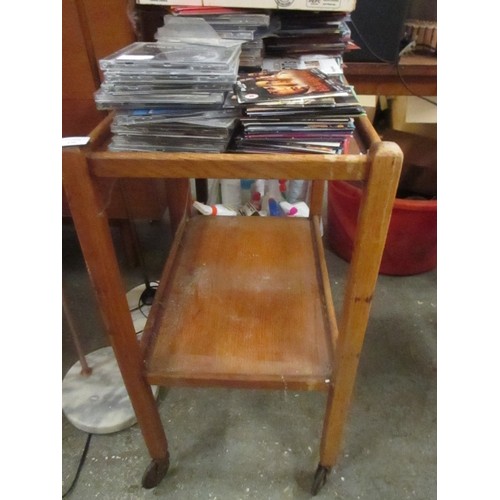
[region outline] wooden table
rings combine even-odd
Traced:
[[[401,56],[399,72],[397,66],[386,63],[370,62],[345,62],[344,73],[350,84],[354,86],[357,94],[362,95],[376,95],[383,96],[406,95],[437,96],[437,57],[412,54]]]

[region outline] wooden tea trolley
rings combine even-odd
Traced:
[[[300,154],[232,154],[110,152],[105,148],[110,137],[111,114],[92,132],[87,147],[63,149],[63,183],[85,260],[116,358],[152,461],[144,474],[142,483],[145,488],[155,487],[167,472],[169,461],[167,440],[150,385],[175,386],[318,390],[328,392],[317,471],[313,479],[312,493],[316,494],[325,483],[328,472],[337,460],[383,250],[402,163],[402,152],[395,143],[382,142],[368,120],[363,117],[357,119],[356,142],[360,149],[344,155]],[[193,214],[186,189],[186,214],[176,233],[141,340],[137,340],[133,326],[106,216],[106,199],[96,187],[96,179],[101,178],[175,178],[186,188],[190,178],[311,179],[310,218],[272,217],[216,217]],[[342,312],[337,322],[323,249],[320,219],[323,205],[324,183],[328,180],[350,180],[365,181],[352,259],[345,287]]]

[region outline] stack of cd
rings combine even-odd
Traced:
[[[223,106],[228,92],[232,90],[237,77],[242,42],[220,39],[208,25],[208,37],[204,25],[190,23],[191,30],[186,28],[186,24],[176,22],[171,25],[172,37],[158,42],[136,42],[99,61],[104,77],[103,83],[95,95],[97,109],[117,111],[112,127],[113,137],[110,150],[182,151],[203,151],[220,152],[225,150],[237,117],[235,110],[224,110]],[[183,36],[178,34],[184,30]]]
[[[263,72],[239,76],[236,88],[236,98],[243,111],[242,126],[230,149],[239,152],[257,153],[274,152],[303,152],[335,154],[345,152],[354,131],[354,117],[364,113],[352,87],[346,85],[341,77],[327,75],[316,69],[310,70],[286,70],[275,72]]]
[[[242,51],[240,57],[240,70],[261,68],[264,55],[264,44],[263,39],[272,35],[278,28],[278,19],[268,11],[253,9],[223,8],[217,7],[201,7],[178,6],[170,8],[170,15],[187,17],[194,16],[204,19],[217,33],[223,39],[242,40]],[[162,28],[157,31],[156,37],[159,41],[164,36],[170,36],[166,28]]]
[[[239,62],[240,44],[221,40],[219,44],[187,42],[136,42],[105,58],[100,60],[100,67],[104,73],[104,82],[94,96],[98,109],[130,109],[162,107],[169,104],[179,107],[217,107],[224,101],[224,93],[232,87],[235,81]]]
[[[224,152],[230,140],[237,118],[234,113],[221,110],[207,111],[167,110],[161,109],[135,110],[124,112],[118,111],[111,126],[113,137],[109,149],[116,151],[163,151],[178,152],[189,151],[212,152]]]
[[[240,71],[254,71],[262,69],[263,62],[264,56],[264,43],[262,39],[242,43],[242,52],[240,56]]]
[[[278,9],[273,12],[273,25],[277,27],[272,35],[263,39],[264,47],[264,57],[261,72],[240,73],[236,87],[235,98],[242,112],[241,125],[230,147],[233,151],[253,153],[278,152],[304,152],[337,154],[347,151],[349,142],[354,132],[354,118],[365,113],[353,89],[346,81],[343,74],[343,53],[351,47],[351,34],[347,23],[349,13],[324,11],[319,12]]]
[[[351,33],[347,24],[348,14],[336,12],[306,12],[290,10],[278,10],[275,14],[278,18],[277,23],[279,27],[274,36],[265,40],[266,56],[288,56],[306,54],[327,54],[340,55],[344,53],[351,38]]]
[[[308,12],[289,10],[279,10],[274,13],[277,19],[275,24],[279,27],[273,36],[264,40],[265,47],[262,69],[272,71],[277,71],[283,69],[300,69],[317,68],[328,74],[343,74],[343,56],[345,52],[357,48],[351,38],[351,32],[347,23],[350,14],[339,12]]]
[[[250,41],[259,39],[270,34],[271,26],[271,15],[266,11],[231,8],[203,7],[184,7],[179,6],[171,8],[169,15],[202,18],[216,31],[220,38]],[[157,33],[161,36],[170,36],[166,29],[163,27],[158,29]]]

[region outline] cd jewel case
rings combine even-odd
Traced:
[[[221,39],[218,45],[197,43],[175,42],[135,42],[130,45],[99,61],[100,68],[104,71],[115,68],[173,68],[184,69],[194,72],[203,69],[215,71],[220,70],[224,71],[229,69],[238,58],[241,51],[241,43]]]

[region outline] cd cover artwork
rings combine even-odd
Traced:
[[[314,97],[322,97],[349,95],[350,91],[349,87],[343,84],[339,78],[327,75],[316,69],[292,69],[273,72],[250,73],[239,78],[236,84],[236,93],[240,104],[259,103],[267,101],[290,99],[290,100]]]

